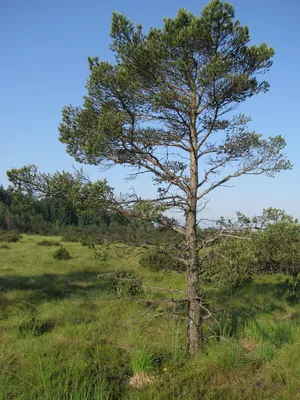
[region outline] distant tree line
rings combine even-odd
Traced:
[[[154,244],[163,242],[174,242],[177,236],[174,232],[166,231],[157,226],[151,221],[136,220],[123,215],[118,212],[112,211],[99,206],[99,208],[83,206],[74,206],[71,201],[63,197],[51,196],[39,196],[35,193],[25,192],[20,190],[15,187],[8,187],[6,190],[3,185],[0,185],[0,231],[17,231],[21,233],[48,235],[64,235],[66,241],[77,241],[87,246],[92,247],[105,241],[114,242],[122,242],[131,245],[150,244]]]
[[[116,223],[116,219],[114,215],[102,210],[97,213],[94,211],[86,211],[78,212],[67,202],[59,198],[47,197],[38,198],[32,195],[10,188],[5,189],[1,184],[0,189],[0,230],[16,230],[26,233],[36,233],[40,234],[55,233],[59,233],[63,231],[65,227],[101,227],[105,228],[109,227],[111,223]]]

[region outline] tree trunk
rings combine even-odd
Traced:
[[[188,301],[187,310],[187,348],[188,354],[192,356],[196,354],[201,344],[202,338],[200,290],[199,277],[199,261],[197,245],[197,201],[198,179],[197,139],[197,133],[194,119],[191,129],[191,141],[190,164],[190,183],[186,214],[186,244],[188,255],[187,282],[187,297]]]
[[[187,270],[187,297],[188,301],[187,310],[187,351],[192,356],[196,354],[200,346],[202,337],[201,326],[201,312],[199,275],[199,267],[197,246],[196,225],[196,212],[190,211],[187,216],[187,244],[189,255],[189,264]]]

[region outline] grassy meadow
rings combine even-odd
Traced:
[[[205,333],[206,341],[202,353],[193,360],[185,357],[185,309],[168,302],[151,302],[144,299],[170,298],[170,294],[154,287],[185,289],[185,278],[183,274],[154,272],[140,266],[137,255],[102,262],[95,258],[94,250],[75,243],[64,243],[72,258],[66,261],[53,259],[56,246],[37,246],[38,241],[47,240],[60,241],[60,237],[49,237],[22,235],[20,242],[8,243],[0,251],[0,399],[43,399],[47,400],[70,399],[75,400],[104,399],[300,399],[300,306],[296,303],[290,304],[285,299],[285,277],[280,275],[256,278],[246,286],[229,292],[207,288],[207,307],[213,304],[215,318],[206,320]],[[142,280],[144,287],[142,291],[129,283],[133,277]],[[175,297],[185,296],[178,291]]]

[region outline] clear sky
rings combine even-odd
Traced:
[[[0,33],[1,60],[0,67],[0,183],[7,187],[6,170],[28,164],[37,164],[41,171],[70,170],[75,163],[58,140],[58,128],[61,118],[61,110],[64,105],[80,105],[85,91],[84,85],[89,73],[87,56],[98,56],[102,60],[113,61],[109,47],[110,39],[109,34],[112,11],[122,12],[136,23],[142,23],[146,31],[151,26],[161,26],[163,17],[174,16],[179,8],[184,8],[198,15],[207,2],[203,0],[153,0],[146,2],[138,0],[112,0],[108,1],[94,0],[1,0]],[[271,85],[270,93],[249,99],[239,110],[252,117],[251,128],[267,136],[281,134],[285,137],[288,143],[286,151],[294,165],[293,171],[282,172],[273,179],[265,177],[242,177],[233,182],[234,187],[219,189],[212,193],[207,213],[216,216],[234,216],[236,210],[240,210],[250,216],[269,206],[281,208],[300,218],[300,161],[299,156],[300,140],[298,122],[300,83],[300,24],[300,0],[232,0],[238,20],[249,26],[252,42],[259,45],[263,40],[276,49],[273,68],[266,76]],[[126,169],[119,167],[104,173],[95,168],[88,169],[92,179],[107,177],[110,184],[115,187],[117,192],[125,192],[131,186],[137,187],[139,193],[146,196],[153,193],[151,178],[128,183],[122,179],[126,174]]]

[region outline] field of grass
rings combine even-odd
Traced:
[[[195,360],[185,358],[185,327],[184,308],[175,309],[171,303],[153,303],[140,300],[171,296],[166,292],[159,292],[152,287],[184,289],[185,283],[184,276],[176,273],[153,272],[139,266],[137,257],[110,260],[101,262],[95,258],[93,250],[76,243],[64,243],[72,258],[66,261],[53,259],[56,246],[36,246],[42,240],[60,241],[60,237],[22,236],[21,242],[7,243],[8,248],[0,248],[0,399],[43,399],[47,400],[70,399],[74,400],[107,399],[300,399],[300,305],[290,304],[285,300],[285,277],[277,276],[256,278],[251,284],[230,292],[207,289],[207,303],[216,309],[215,319],[208,320],[205,332],[207,340],[203,351]],[[137,277],[148,287],[138,291],[128,278]],[[122,278],[118,284],[117,276]]]

